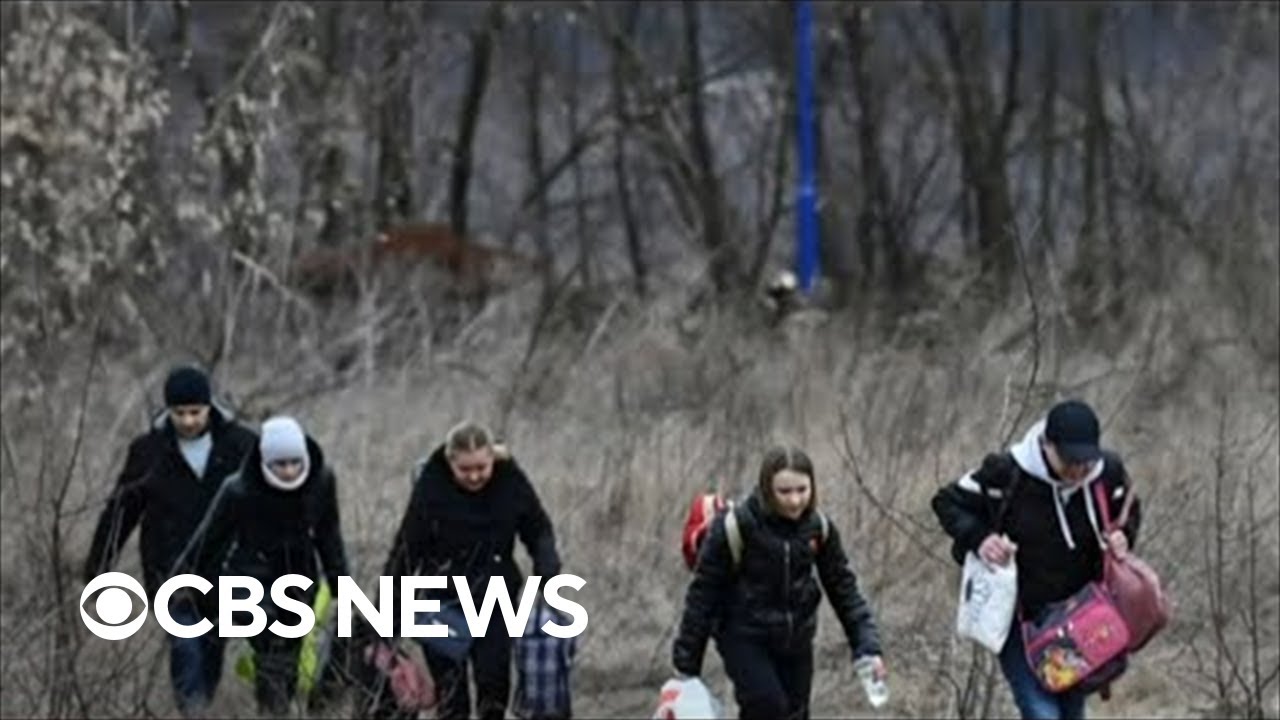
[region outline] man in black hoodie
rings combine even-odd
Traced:
[[[210,383],[203,371],[190,367],[179,367],[170,372],[164,387],[166,412],[157,417],[150,430],[131,441],[123,469],[101,515],[83,571],[85,582],[113,567],[119,552],[136,526],[141,525],[140,549],[144,585],[150,598],[173,573],[174,566],[225,478],[238,470],[244,457],[257,440],[255,434],[212,403]],[[197,714],[212,700],[221,676],[224,646],[213,632],[197,638],[170,637],[170,676],[178,708],[185,715]],[[205,618],[217,620],[212,594],[197,604],[186,594],[175,595],[169,609],[176,622],[194,624]]]
[[[408,575],[467,576],[474,601],[483,599],[491,577],[503,578],[510,597],[518,604],[523,577],[513,558],[514,542],[518,535],[533,559],[533,574],[547,579],[561,572],[552,525],[528,477],[485,428],[467,421],[451,429],[444,444],[434,451],[417,474],[410,502],[397,532],[383,575],[398,578]],[[468,660],[474,665],[477,694],[477,711],[482,718],[504,718],[510,694],[511,639],[500,621],[483,637],[473,638],[467,653],[458,660],[424,640],[424,653],[440,698],[438,718],[468,718],[471,712],[467,678]],[[425,597],[440,600],[442,608],[459,603],[455,589],[430,590]],[[399,628],[400,608],[396,600],[393,616]]]
[[[968,552],[975,552],[986,562],[999,565],[1016,562],[1019,606],[1024,619],[1036,619],[1049,604],[1068,598],[1102,574],[1103,544],[1122,554],[1135,544],[1141,516],[1140,504],[1135,497],[1125,526],[1105,534],[1102,509],[1096,506],[1094,485],[1103,485],[1109,517],[1116,518],[1131,486],[1119,455],[1099,448],[1100,428],[1094,411],[1084,402],[1069,400],[1058,404],[1006,452],[987,455],[980,468],[941,488],[932,499],[932,507],[945,532],[953,539],[952,556],[960,564]],[[1000,656],[1002,669],[1023,718],[1084,718],[1085,695],[1075,689],[1054,695],[1040,687],[1025,658],[1017,616]]]

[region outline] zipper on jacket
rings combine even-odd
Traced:
[[[784,566],[785,570],[784,587],[784,601],[786,608],[787,628],[788,626],[787,640],[789,646],[791,644],[793,633],[793,622],[790,601],[790,587],[791,583],[790,564],[790,542],[784,541]]]

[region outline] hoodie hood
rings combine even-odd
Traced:
[[[309,450],[306,434],[295,419],[285,416],[278,416],[268,419],[263,423],[260,435],[259,448],[263,478],[268,484],[280,490],[287,491],[297,490],[307,481],[310,465]],[[291,480],[282,479],[273,472],[271,466],[273,462],[292,459],[302,461],[301,471],[297,477]]]
[[[1033,425],[1022,438],[1011,446],[1010,453],[1016,463],[1026,474],[1051,487],[1057,517],[1060,529],[1069,548],[1074,550],[1077,545],[1066,520],[1065,505],[1076,491],[1085,490],[1084,497],[1087,514],[1091,525],[1100,538],[1099,526],[1091,492],[1087,491],[1090,485],[1101,476],[1105,467],[1105,458],[1098,460],[1083,481],[1077,485],[1068,486],[1053,478],[1047,465],[1041,448],[1046,422],[1042,419]]]

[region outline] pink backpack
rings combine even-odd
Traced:
[[[1039,622],[1023,621],[1021,625],[1026,659],[1042,687],[1054,694],[1078,687],[1086,692],[1092,692],[1106,687],[1126,670],[1130,636],[1128,628],[1103,584],[1095,580],[1067,599],[1053,604]]]

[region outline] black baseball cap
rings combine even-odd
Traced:
[[[1082,401],[1068,400],[1055,405],[1050,411],[1047,417],[1044,437],[1053,444],[1059,455],[1065,461],[1072,464],[1092,462],[1101,457],[1102,453],[1099,443],[1100,433],[1098,418],[1090,406]]]

